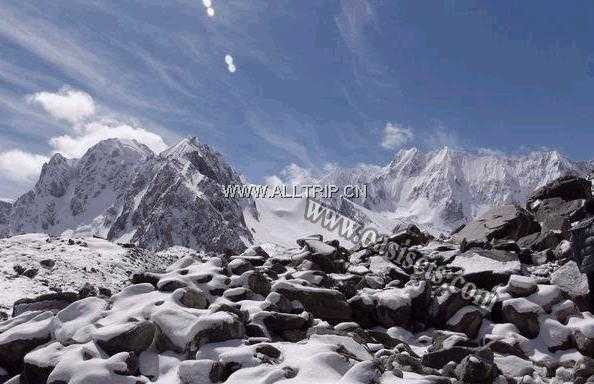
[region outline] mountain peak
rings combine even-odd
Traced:
[[[206,148],[208,148],[208,146],[201,144],[199,140],[194,136],[190,136],[181,140],[176,144],[161,152],[160,156],[164,158],[176,157],[178,158],[183,157],[189,153],[196,152],[196,151],[201,152]]]
[[[114,138],[110,138],[101,141],[89,148],[83,157],[87,157],[91,154],[95,154],[99,153],[104,154],[112,153],[114,151],[119,151],[134,152],[142,156],[151,156],[155,154],[149,147],[133,139]]]

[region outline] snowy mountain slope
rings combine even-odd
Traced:
[[[173,245],[181,245],[194,248],[204,247],[209,250],[236,251],[242,249],[252,236],[245,226],[242,209],[250,205],[250,201],[227,199],[222,192],[222,185],[241,184],[240,176],[222,159],[221,155],[194,139],[186,139],[164,151],[151,163],[147,164],[133,180],[126,194],[122,210],[110,229],[107,238],[112,239],[119,239],[137,243],[143,247],[163,249]]]
[[[109,139],[96,144],[80,159],[66,159],[57,153],[44,167],[35,188],[15,201],[10,220],[11,234],[38,232],[58,234],[68,230],[80,235],[96,235],[115,241],[136,243],[147,249],[163,249],[176,245],[199,248],[236,251],[243,250],[252,237],[245,227],[242,211],[251,202],[226,199],[222,193],[222,185],[241,184],[239,175],[228,166],[219,154],[193,138],[184,140],[157,156],[147,147],[132,140]]]
[[[351,184],[368,184],[368,197],[352,200],[372,211],[393,219],[406,219],[444,231],[448,231],[485,211],[489,207],[511,202],[523,203],[531,191],[563,175],[574,174],[585,176],[591,172],[591,163],[572,161],[555,151],[549,152],[535,152],[525,156],[503,156],[491,153],[472,153],[444,148],[426,153],[414,148],[399,151],[388,165],[382,168],[365,166],[351,169],[336,169],[319,181],[325,184],[335,184],[341,186]]]
[[[81,225],[94,224],[92,230],[96,235],[105,235],[110,223],[110,216],[119,211],[129,182],[144,163],[151,160],[154,155],[149,148],[134,141],[111,139],[100,142],[94,146],[80,159],[69,160],[57,153],[43,167],[40,177],[33,190],[20,197],[14,204],[10,222],[12,233],[46,232],[51,233],[60,233],[67,229],[74,229]],[[100,217],[104,220],[95,220]]]
[[[55,289],[73,292],[78,292],[87,282],[96,288],[103,288],[116,292],[129,283],[130,273],[142,270],[160,270],[180,257],[186,256],[186,252],[174,249],[158,253],[153,253],[138,249],[128,249],[108,241],[90,237],[76,238],[72,239],[51,237],[45,234],[26,234],[0,240],[0,292],[0,311],[8,312],[16,299],[51,293]]]

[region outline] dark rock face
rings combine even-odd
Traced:
[[[10,232],[9,225],[9,220],[12,209],[12,204],[6,201],[0,200],[0,238],[8,237]]]
[[[291,300],[296,300],[302,303],[305,309],[316,317],[332,322],[350,321],[352,317],[352,313],[351,309],[342,293],[338,291],[330,289],[307,287],[289,282],[282,282],[274,284],[271,291],[281,294]]]
[[[477,219],[467,225],[454,235],[454,238],[461,242],[464,238],[468,241],[482,241],[489,242],[493,240],[517,240],[528,235],[539,231],[540,227],[531,213],[515,205],[506,205],[493,208]]]
[[[60,292],[58,293],[53,293],[40,296],[30,299],[20,299],[14,303],[12,316],[15,317],[27,311],[51,311],[55,313],[65,308],[80,298],[77,293],[69,292]]]
[[[150,321],[131,322],[125,326],[118,326],[119,329],[110,330],[102,328],[99,333],[95,337],[97,344],[106,352],[111,355],[121,352],[134,352],[139,353],[149,348],[156,334],[156,326]]]
[[[536,190],[529,196],[527,205],[530,209],[535,201],[555,198],[559,198],[565,201],[582,200],[588,200],[592,198],[592,185],[590,181],[579,177],[571,176],[564,176]]]
[[[476,354],[466,356],[458,366],[455,371],[457,377],[461,382],[472,384],[492,383],[494,379],[498,376],[498,369],[494,363],[492,355],[486,357],[484,353],[480,355]]]
[[[503,318],[508,322],[514,324],[523,335],[529,338],[535,338],[540,333],[540,325],[538,320],[538,316],[542,309],[537,305],[523,298],[517,298],[504,301],[502,306]]]

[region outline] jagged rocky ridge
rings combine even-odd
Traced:
[[[0,238],[9,236],[10,231],[9,230],[9,221],[10,215],[12,208],[12,203],[6,201],[0,200]]]
[[[412,226],[366,247],[345,249],[336,241],[325,241],[318,235],[298,240],[298,248],[281,251],[254,246],[240,254],[189,253],[162,272],[141,271],[131,276],[131,285],[110,297],[91,296],[72,302],[42,296],[15,304],[15,316],[0,323],[0,376],[10,383],[267,383],[279,382],[310,383],[585,383],[594,380],[594,320],[587,299],[586,279],[572,259],[569,231],[577,223],[590,224],[594,215],[591,184],[582,178],[561,178],[530,195],[527,206],[500,206],[457,231],[451,238],[434,238]],[[487,308],[477,305],[475,297],[484,298],[496,293],[494,305]],[[406,249],[405,257],[391,257],[390,248]],[[461,282],[474,283],[472,296]]]
[[[241,251],[251,239],[251,234],[245,227],[243,211],[250,203],[249,199],[243,201],[224,198],[222,191],[223,185],[242,184],[239,175],[223,160],[221,155],[191,137],[156,155],[147,147],[132,140],[111,139],[103,141],[94,146],[80,159],[67,159],[57,153],[43,167],[40,178],[34,188],[14,202],[9,221],[10,234],[40,232],[59,234],[69,229],[82,234],[101,236],[110,240],[136,244],[149,249],[164,249],[175,244],[197,249]]]

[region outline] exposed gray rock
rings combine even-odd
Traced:
[[[565,176],[559,178],[548,184],[534,191],[528,198],[527,206],[531,208],[537,200],[542,200],[554,198],[560,198],[566,201],[585,199],[592,199],[592,185],[590,181],[576,176]]]
[[[139,353],[147,349],[152,343],[156,333],[156,327],[151,321],[137,321],[135,322],[129,322],[125,324],[119,324],[109,327],[104,327],[96,330],[93,337],[99,346],[110,355],[113,355],[120,352],[134,352]]]
[[[51,311],[55,313],[65,308],[80,298],[77,293],[69,292],[58,292],[56,293],[52,293],[39,296],[35,298],[27,298],[18,300],[14,303],[13,308],[12,316],[15,317],[28,311]]]
[[[585,274],[581,273],[577,265],[574,261],[569,261],[552,273],[550,279],[551,283],[557,285],[561,290],[565,294],[581,308],[589,308],[588,295],[589,290],[587,278]]]
[[[538,319],[539,314],[543,312],[542,308],[538,305],[529,301],[524,298],[517,298],[503,301],[502,310],[504,320],[515,325],[523,335],[529,338],[534,338],[538,336],[540,329],[540,325]]]
[[[10,235],[9,221],[12,208],[12,203],[4,200],[0,200],[0,238],[7,237]]]
[[[305,309],[313,314],[313,316],[328,321],[337,323],[351,320],[352,316],[352,311],[343,294],[336,290],[304,286],[288,281],[286,282],[278,282],[273,285],[272,290],[281,294],[291,300],[297,300],[302,303]]]
[[[489,242],[492,240],[516,240],[533,233],[537,232],[541,229],[531,213],[516,205],[503,205],[489,210],[484,214],[467,225],[454,235],[454,239],[461,242],[464,238],[468,241],[484,241]]]

